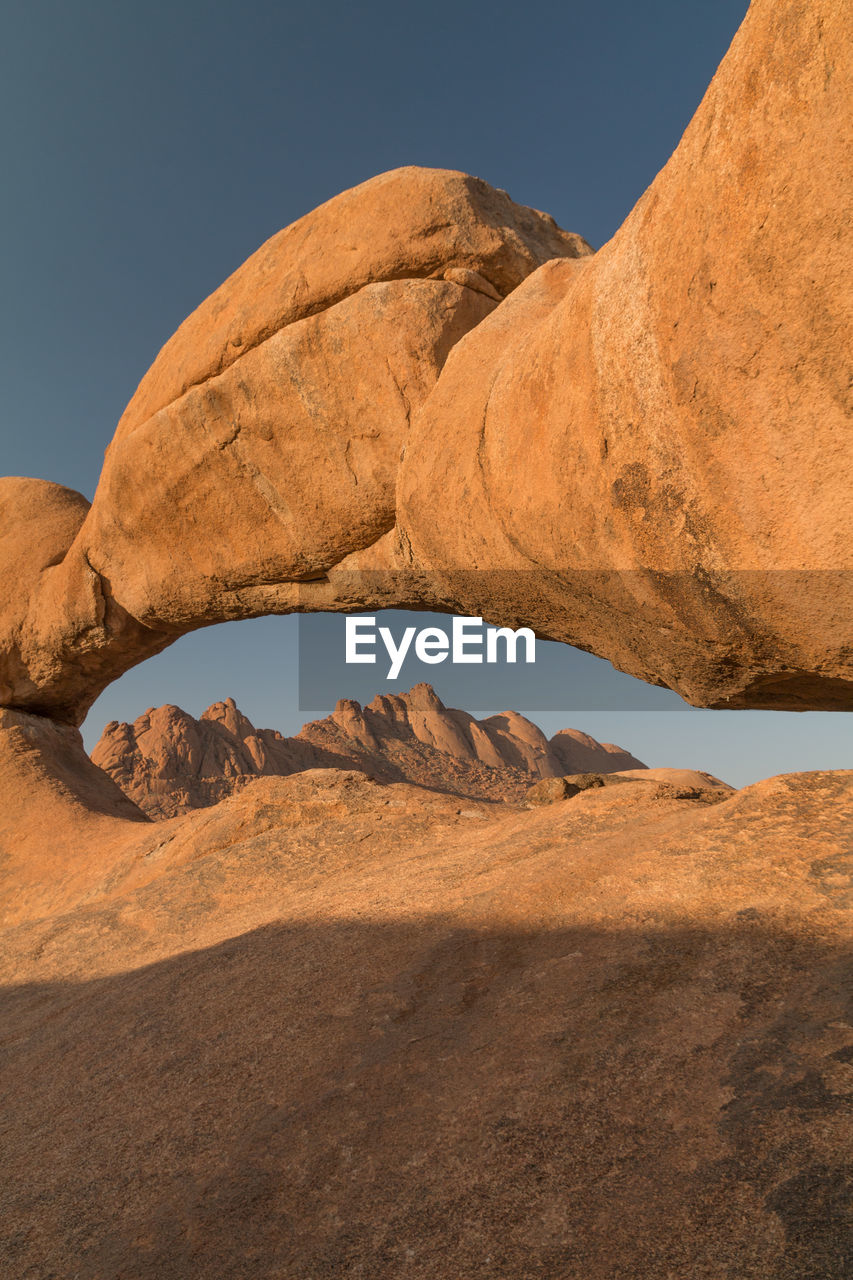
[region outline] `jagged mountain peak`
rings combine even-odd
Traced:
[[[141,808],[154,817],[166,817],[214,803],[255,776],[285,776],[312,767],[355,768],[387,781],[407,781],[472,798],[517,799],[535,779],[591,770],[609,772],[646,767],[631,754],[611,744],[601,744],[584,732],[567,728],[548,740],[536,725],[513,710],[479,720],[464,710],[446,707],[430,683],[419,683],[403,694],[380,694],[364,706],[352,699],[340,698],[330,716],[306,724],[293,738],[274,730],[256,728],[231,697],[212,704],[196,719],[172,703],[149,709],[132,724],[110,722],[91,756]]]

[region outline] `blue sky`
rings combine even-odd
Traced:
[[[342,189],[397,165],[414,163],[464,169],[508,190],[515,200],[544,209],[597,246],[610,237],[673,149],[746,10],[744,0],[650,0],[646,3],[446,3],[240,3],[7,0],[0,51],[0,246],[2,402],[0,473],[43,476],[92,496],[106,445],[124,406],[155,353],[189,311],[270,234]],[[108,718],[132,719],[149,705],[175,700],[192,712],[232,693],[256,721],[293,732],[301,722],[295,682],[296,619],[269,619],[201,631],[117,682],[97,703],[86,726],[90,741]],[[609,710],[583,713],[577,727],[625,743],[650,764],[690,763],[741,782],[782,770],[851,765],[850,715]],[[591,678],[593,659],[564,650],[564,688]],[[566,723],[570,698],[559,696],[559,709],[534,715],[550,732]]]

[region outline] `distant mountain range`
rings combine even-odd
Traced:
[[[91,757],[151,818],[167,818],[215,803],[257,776],[284,776],[320,766],[360,770],[382,781],[405,781],[474,799],[519,799],[536,779],[590,771],[609,773],[647,767],[628,752],[613,744],[603,744],[577,729],[564,729],[548,740],[536,725],[512,710],[479,721],[465,711],[445,707],[431,685],[422,682],[403,695],[380,695],[364,707],[352,700],[340,700],[329,717],[306,724],[296,736],[286,737],[273,729],[256,729],[231,698],[213,704],[197,719],[172,704],[150,709],[132,723],[108,723]]]

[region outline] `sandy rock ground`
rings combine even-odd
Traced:
[[[679,799],[644,780],[591,790],[544,808],[464,801],[406,784],[381,785],[353,772],[318,770],[286,778],[260,778],[217,806],[153,825],[116,818],[83,877],[2,934],[2,1088],[4,1096],[0,1276],[159,1280],[211,1277],[384,1277],[603,1280],[840,1280],[850,1274],[849,1180],[851,1059],[850,934],[853,771],[771,778],[710,806]]]
[[[612,239],[595,253],[582,238],[468,174],[409,166],[342,193],[271,238],[186,319],[158,355],[120,420],[91,503],[61,486],[15,477],[0,479],[0,704],[78,726],[101,691],[122,673],[197,627],[271,613],[420,607],[534,629],[540,637],[574,644],[701,707],[845,710],[851,707],[850,619],[853,614],[849,351],[853,65],[849,0],[754,0],[679,145]]]

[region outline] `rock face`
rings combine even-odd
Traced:
[[[144,379],[115,432],[91,511],[55,546],[53,508],[66,494],[45,501],[47,512],[23,512],[38,540],[41,521],[49,522],[52,564],[21,574],[12,546],[0,566],[15,604],[0,617],[0,694],[4,703],[77,723],[99,688],[185,631],[210,622],[294,608],[299,582],[319,579],[349,554],[369,546],[394,527],[396,474],[412,416],[432,389],[450,349],[534,269],[554,256],[591,253],[582,238],[560,230],[551,217],[512,203],[506,194],[460,172],[408,168],[385,174],[337,197],[270,240],[179,328]],[[22,481],[0,483],[0,506],[14,512]]]
[[[853,329],[851,202],[853,198],[853,68],[849,5],[835,0],[755,0],[681,144],[619,231],[593,258],[547,264],[456,347],[411,433],[398,487],[398,524],[418,565],[446,579],[446,591],[469,612],[523,620],[555,638],[580,643],[644,680],[662,680],[694,703],[726,706],[853,707],[849,642],[853,620],[853,405],[846,365]]]
[[[43,480],[3,476],[0,485],[0,705],[40,706],[51,669],[58,672],[59,681],[86,680],[91,672],[120,674],[133,650],[134,636],[145,630],[147,646],[139,652],[153,653],[174,638],[163,636],[156,642],[151,632],[139,627],[112,599],[108,589],[83,557],[64,565],[68,551],[85,522],[91,505],[83,495]],[[71,668],[61,654],[62,636],[72,614],[76,620],[78,640]],[[111,651],[106,637],[121,638]],[[71,675],[72,666],[80,676]]]
[[[93,881],[101,875],[112,844],[138,825],[149,828],[150,820],[86,754],[81,735],[72,726],[53,723],[39,716],[0,708],[0,927],[23,916],[35,918],[56,910],[63,901],[79,901]]]
[[[847,352],[851,330],[851,62],[848,7],[839,0],[755,0],[678,149],[610,243],[593,256],[583,240],[465,174],[409,168],[386,174],[338,197],[271,239],[180,327],[141,383],[110,446],[94,504],[74,533],[81,502],[60,491],[30,518],[36,543],[53,548],[49,564],[19,562],[4,537],[0,577],[0,695],[5,704],[76,723],[113,677],[194,626],[270,612],[404,605],[473,614],[587,648],[638,677],[670,686],[696,705],[798,709],[851,707],[850,627],[853,614],[853,473]],[[22,481],[0,489],[0,509],[17,510]],[[56,519],[69,500],[75,520]]]
[[[588,254],[591,249],[581,237],[561,230],[550,216],[516,204],[502,191],[464,173],[409,166],[384,173],[336,197],[272,237],[195,310],[160,352],[121,418],[115,445],[191,388],[210,381],[288,325],[329,310],[366,287],[382,282],[449,281],[498,303],[538,266],[554,257]]]
[[[561,777],[542,778],[530,787],[526,793],[525,798],[528,803],[534,806],[552,804],[568,799],[580,794],[582,788],[570,782],[567,778]]]
[[[248,1276],[503,1280],[537,1276],[582,1279],[849,1280],[850,916],[853,773],[800,774],[761,782],[710,806],[657,797],[647,782],[606,786],[545,807],[481,804],[336,769],[258,780],[217,807],[157,825],[113,819],[74,890],[48,878],[37,913],[0,932],[0,1092],[14,1101],[3,1116],[1,1275],[245,1280]],[[22,898],[0,862],[0,903],[14,910]]]
[[[564,730],[549,741],[535,725],[513,711],[479,721],[466,712],[445,707],[430,685],[420,684],[404,695],[379,696],[363,708],[353,700],[340,700],[331,716],[305,725],[297,736],[285,737],[271,729],[256,729],[230,699],[210,706],[198,720],[172,705],[149,710],[132,724],[110,722],[92,753],[92,760],[151,818],[165,818],[213,804],[257,776],[285,776],[318,766],[362,771],[382,781],[407,781],[471,798],[504,800],[521,798],[533,777],[552,778],[582,765],[604,773],[645,768],[633,755],[612,744],[602,744],[576,730]]]

